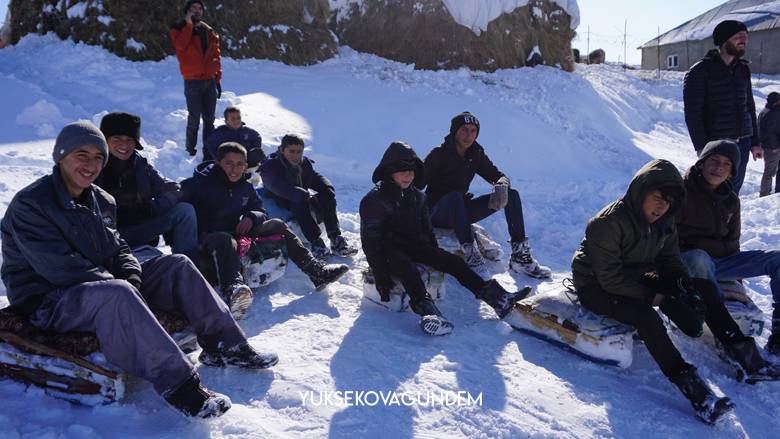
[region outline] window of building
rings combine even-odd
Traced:
[[[667,56],[667,68],[676,68],[679,66],[678,61],[678,55],[669,55],[671,56]]]

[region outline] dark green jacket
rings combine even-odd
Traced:
[[[644,273],[655,271],[664,279],[688,278],[687,270],[681,261],[674,219],[684,200],[684,188],[682,179],[677,169],[670,162],[663,160],[653,160],[642,167],[633,178],[625,195],[620,199],[608,205],[589,221],[584,238],[572,261],[572,268],[575,287],[579,289],[587,285],[598,285],[608,293],[650,301],[656,293],[637,281]],[[676,187],[680,195],[673,201],[667,213],[653,224],[648,223],[641,210],[645,194],[650,190],[663,187]]]

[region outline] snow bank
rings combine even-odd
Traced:
[[[455,21],[460,24],[470,29],[477,35],[486,30],[490,22],[494,20],[503,14],[510,13],[516,9],[527,5],[529,0],[442,0]],[[580,21],[580,14],[578,5],[576,0],[548,0],[560,6],[571,18],[571,28],[576,30]]]

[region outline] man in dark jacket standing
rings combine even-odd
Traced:
[[[182,181],[183,199],[194,206],[198,220],[199,237],[201,254],[201,268],[211,283],[218,285],[236,320],[243,318],[252,302],[252,290],[244,283],[238,249],[237,238],[244,236],[265,236],[279,234],[284,236],[289,257],[311,280],[317,290],[335,281],[348,271],[347,265],[326,264],[312,255],[303,245],[299,238],[289,230],[284,222],[278,219],[268,220],[261,201],[252,185],[244,178],[247,167],[246,151],[240,144],[228,142],[219,147],[216,161],[202,163],[195,169],[193,177]]]
[[[765,167],[761,183],[760,196],[765,196],[772,193],[772,180],[777,177],[775,184],[775,193],[780,192],[780,174],[778,174],[778,162],[780,158],[780,93],[776,92],[772,92],[768,95],[766,105],[759,115],[758,120],[759,135],[764,154]]]
[[[709,279],[717,284],[717,280],[733,280],[765,275],[769,276],[774,303],[772,333],[766,346],[767,351],[776,355],[780,354],[780,252],[759,250],[740,251],[741,218],[739,197],[732,191],[729,177],[736,174],[741,159],[736,143],[725,140],[711,142],[702,150],[701,157],[686,173],[685,180],[688,197],[677,218],[680,246],[682,257],[692,276]]]
[[[685,76],[683,90],[685,119],[693,145],[698,155],[709,141],[723,139],[733,140],[739,144],[741,158],[739,170],[733,180],[734,191],[738,194],[743,183],[747,165],[751,151],[754,159],[762,158],[763,154],[759,141],[755,106],[752,90],[750,69],[746,60],[740,59],[745,53],[748,40],[747,27],[739,21],[727,20],[716,25],[713,34],[714,45],[719,48],[710,50],[701,61],[692,66]]]
[[[187,0],[184,9],[184,19],[173,25],[169,31],[170,37],[174,45],[182,76],[183,76],[188,115],[186,135],[186,148],[191,157],[196,154],[197,135],[201,117],[203,120],[203,130],[202,135],[204,146],[207,139],[214,129],[216,101],[221,95],[221,57],[219,37],[209,25],[202,21],[205,5],[201,0]]]
[[[318,257],[324,257],[329,253],[321,237],[321,231],[318,223],[323,221],[331,244],[331,251],[338,256],[351,256],[358,252],[354,246],[349,245],[341,233],[337,212],[335,189],[330,181],[313,169],[313,161],[304,156],[304,140],[298,136],[289,134],[283,137],[277,153],[272,154],[270,159],[262,164],[260,171],[264,186],[280,207],[290,210],[299,224],[305,237],[311,244],[312,252]],[[310,190],[316,193],[311,195]]]
[[[692,404],[697,413],[704,421],[711,423],[734,407],[728,398],[717,398],[707,384],[699,377],[695,367],[687,363],[671,341],[660,317],[653,307],[657,306],[689,337],[699,337],[705,321],[716,337],[726,348],[728,355],[748,372],[749,380],[779,379],[780,369],[762,360],[752,338],[744,336],[724,306],[711,281],[705,278],[691,278],[680,257],[674,214],[680,209],[685,198],[685,190],[679,172],[669,161],[653,160],[642,167],[633,178],[625,195],[604,208],[588,222],[583,241],[574,256],[572,264],[573,279],[580,302],[584,307],[635,327],[648,350],[667,378],[675,384]]]
[[[225,109],[224,114],[225,125],[219,127],[205,140],[204,156],[203,161],[214,160],[218,147],[222,144],[228,142],[233,142],[241,144],[247,151],[248,158],[247,159],[249,169],[255,168],[261,163],[266,160],[266,156],[262,149],[262,139],[259,133],[255,130],[250,128],[242,121],[241,109],[231,106]]]
[[[484,277],[488,275],[479,240],[475,240],[471,225],[503,209],[505,214],[511,240],[512,252],[509,265],[511,270],[537,278],[549,278],[551,274],[549,268],[539,265],[532,256],[525,231],[521,200],[518,192],[510,187],[509,178],[499,171],[488,157],[483,147],[476,141],[480,128],[479,120],[471,113],[465,112],[455,116],[451,121],[450,131],[440,146],[434,148],[425,159],[425,169],[428,188],[426,193],[431,211],[432,226],[454,229],[468,265]],[[476,197],[468,191],[475,174],[494,186],[492,194]]]
[[[139,116],[126,113],[109,113],[102,118],[100,128],[107,140],[110,154],[107,164],[96,181],[96,184],[113,196],[117,205],[117,227],[120,234],[131,248],[150,243],[162,234],[169,234],[173,252],[188,256],[193,262],[197,263],[197,222],[194,209],[190,204],[180,202],[182,193],[179,184],[165,178],[142,156],[136,151],[144,149],[140,142],[141,121]]]
[[[229,398],[205,389],[191,363],[155,319],[149,307],[183,315],[191,324],[203,349],[199,359],[204,364],[214,366],[236,365],[254,369],[270,367],[279,360],[274,354],[260,355],[253,349],[223,303],[188,258],[178,255],[159,256],[140,264],[115,230],[116,208],[112,196],[92,184],[108,160],[108,148],[103,134],[88,121],[80,121],[63,127],[54,144],[53,157],[56,164],[51,174],[43,177],[20,191],[11,202],[2,221],[2,276],[11,305],[38,327],[55,332],[86,331],[96,333],[102,352],[110,363],[127,372],[151,382],[158,393],[188,416],[209,417],[221,415],[232,406]]]
[[[360,206],[362,247],[375,279],[375,284],[382,301],[390,301],[390,292],[394,285],[393,276],[399,278],[410,297],[410,305],[413,311],[421,316],[420,326],[423,332],[432,335],[445,335],[452,331],[453,325],[443,317],[428,294],[415,264],[424,264],[453,276],[477,297],[493,307],[500,319],[507,315],[517,301],[527,296],[531,289],[527,287],[520,291],[512,293],[505,291],[496,280],[485,281],[468,267],[464,260],[439,248],[433,233],[424,194],[419,188],[423,186],[424,170],[422,162],[411,147],[403,142],[394,142],[387,148],[371,179],[376,185],[361,201]]]

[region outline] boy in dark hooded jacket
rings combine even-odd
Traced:
[[[420,326],[425,333],[432,335],[445,335],[452,331],[453,325],[443,317],[428,294],[415,264],[421,263],[451,275],[474,294],[492,307],[501,319],[509,312],[516,302],[527,296],[531,289],[527,287],[518,292],[510,293],[503,289],[495,280],[485,281],[467,266],[463,259],[439,248],[432,231],[424,194],[420,189],[424,184],[424,171],[423,164],[409,144],[394,141],[386,150],[380,163],[373,173],[372,180],[376,185],[362,200],[360,206],[362,247],[374,275],[377,290],[383,301],[389,301],[389,294],[394,285],[393,276],[398,277],[409,295],[412,310],[421,316]]]
[[[299,238],[291,232],[283,221],[276,219],[268,219],[255,189],[244,177],[248,165],[246,151],[240,144],[228,142],[218,148],[216,162],[203,162],[195,169],[193,177],[182,181],[183,199],[194,206],[197,214],[201,249],[201,268],[209,282],[218,283],[221,291],[237,320],[243,318],[252,301],[252,290],[244,283],[241,264],[237,249],[237,238],[244,236],[265,236],[279,234],[284,236],[289,257],[311,280],[318,290],[335,281],[348,271],[347,265],[327,264],[314,257],[303,245]]]

